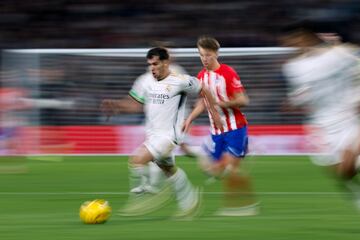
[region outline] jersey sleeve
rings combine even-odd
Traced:
[[[187,76],[184,87],[183,91],[190,94],[198,94],[201,90],[201,85],[199,80],[195,77],[194,77],[187,75]]]
[[[245,88],[243,86],[237,73],[231,68],[230,67],[225,76],[226,80],[227,91],[230,96],[232,96],[237,93],[240,93],[245,92]]]
[[[129,90],[129,95],[134,99],[140,103],[143,104],[145,103],[146,95],[146,78],[148,73],[141,75],[140,77],[136,79],[130,91]]]

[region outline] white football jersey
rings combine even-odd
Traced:
[[[360,67],[358,58],[352,54],[352,51],[343,46],[330,47],[323,50],[319,49],[317,53],[312,53],[312,55],[304,55],[290,61],[284,65],[284,73],[288,80],[293,91],[289,94],[295,104],[306,104],[311,108],[312,114],[312,123],[318,124],[324,127],[335,127],[336,124],[347,121],[352,118],[356,117],[357,113],[356,105],[359,103],[359,98],[360,94],[358,86],[359,71]]]
[[[352,54],[351,50],[343,46],[338,46],[330,48],[320,49],[307,55],[303,55],[288,62],[284,67],[284,73],[287,77],[293,91],[290,94],[294,103],[300,105],[304,104],[308,106],[311,112],[311,124],[312,128],[309,135],[313,143],[322,151],[329,154],[330,157],[316,157],[312,160],[317,164],[322,165],[332,165],[341,162],[341,154],[344,149],[352,148],[359,143],[359,116],[357,107],[360,102],[359,73],[360,67],[358,58]]]
[[[146,132],[147,136],[152,136],[156,135],[167,136],[177,142],[181,140],[182,133],[181,132],[181,127],[185,118],[185,106],[188,93],[189,94],[197,94],[201,91],[201,86],[196,78],[188,75],[171,73],[168,77],[160,81],[156,80],[151,73],[145,73],[136,80],[129,94],[139,102],[144,104],[144,108],[146,119]]]

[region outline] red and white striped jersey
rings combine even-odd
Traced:
[[[220,64],[220,66],[217,70],[213,71],[209,71],[204,68],[202,71],[200,71],[197,77],[204,86],[208,88],[217,102],[224,101],[228,101],[234,98],[235,94],[240,93],[246,91],[240,81],[240,78],[234,69],[229,66],[225,64]],[[226,132],[240,128],[247,125],[247,121],[244,115],[239,108],[222,108],[218,107],[217,109],[221,117],[223,124],[224,132]],[[211,133],[216,135],[221,133],[221,131],[215,127],[211,114],[208,112],[211,125]]]

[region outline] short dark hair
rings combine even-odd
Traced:
[[[349,28],[349,24],[346,22],[325,22],[317,21],[304,20],[296,22],[284,26],[280,33],[283,35],[287,35],[298,32],[299,33],[303,33],[307,34],[312,35],[315,37],[320,33],[334,33],[339,36],[340,36],[343,42],[345,42],[349,41],[349,32],[346,30]],[[322,42],[323,40],[319,38]]]
[[[169,55],[168,50],[165,48],[160,47],[156,47],[151,49],[147,52],[146,58],[149,59],[153,58],[154,56],[158,56],[159,58],[159,60],[168,60],[170,56]]]
[[[323,39],[320,38],[318,34],[320,32],[324,29],[320,23],[306,20],[303,20],[294,22],[285,25],[281,28],[280,29],[280,34],[281,38],[289,39],[290,38],[297,38],[301,37],[303,40],[306,39],[306,44],[315,45],[320,44],[324,42]]]
[[[215,51],[215,52],[219,50],[220,46],[219,42],[214,38],[209,36],[201,36],[200,38],[199,36],[197,43],[197,47],[199,47],[210,50]]]
[[[292,22],[285,25],[281,28],[280,32],[285,35],[287,35],[300,32],[303,33],[312,34],[316,34],[318,31],[319,27],[316,23],[305,20],[301,20],[301,21]]]

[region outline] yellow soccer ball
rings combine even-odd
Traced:
[[[97,199],[92,201],[87,201],[85,202],[81,205],[79,214],[82,221],[87,224],[98,224],[106,222],[109,218],[111,214],[111,210],[112,210],[109,204],[106,200],[101,199]]]

